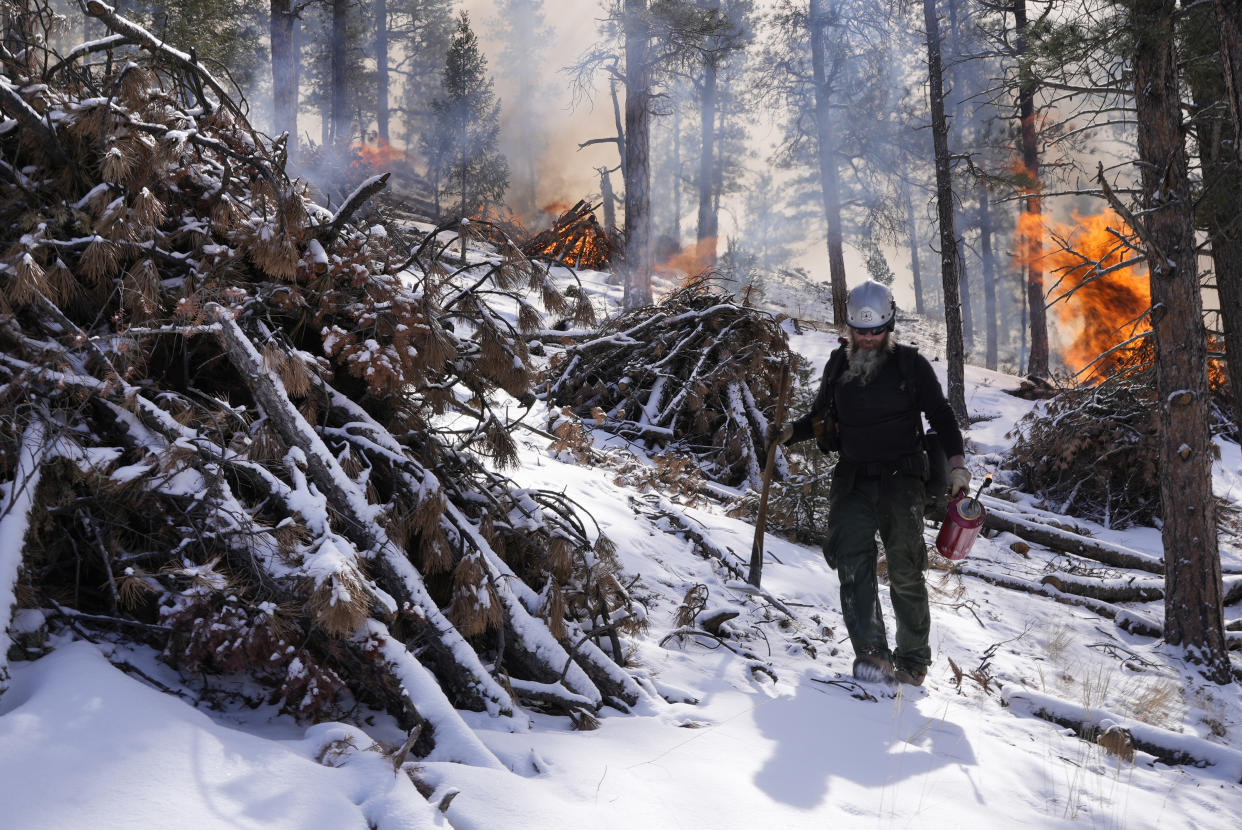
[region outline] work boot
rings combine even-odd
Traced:
[[[857,656],[853,664],[853,677],[863,682],[893,684],[895,683],[893,664],[890,659],[885,655],[865,652]]]
[[[927,667],[919,665],[898,665],[893,672],[894,678],[897,682],[908,685],[915,686],[921,686],[925,679],[927,672]]]

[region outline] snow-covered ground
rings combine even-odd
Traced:
[[[411,828],[452,827],[458,830],[541,830],[558,827],[641,828],[1021,827],[1234,828],[1242,821],[1242,706],[1237,688],[1206,685],[1159,641],[1130,634],[1095,612],[943,569],[931,569],[934,662],[925,686],[888,697],[848,679],[852,657],[839,611],[837,579],[817,550],[767,535],[763,588],[772,599],[754,592],[677,531],[687,524],[745,561],[755,529],[708,501],[692,507],[616,484],[614,473],[553,457],[541,436],[519,430],[523,465],[512,475],[525,486],[563,490],[586,509],[615,543],[633,596],[646,605],[647,633],[626,639],[629,663],[655,699],[631,714],[605,709],[594,731],[574,731],[568,719],[534,715],[531,731],[507,732],[481,714],[469,721],[507,769],[486,769],[444,762],[409,764],[428,798],[389,759],[402,737],[383,716],[359,727],[334,724],[302,727],[269,711],[203,711],[176,694],[180,680],[146,653],[72,642],[34,663],[14,663],[12,686],[0,699],[0,826],[17,830],[41,828]],[[967,407],[980,420],[967,432],[976,479],[996,466],[1011,427],[1033,404],[1003,393],[1016,379],[968,366]],[[1109,718],[1214,763],[1203,768],[1165,765],[1141,750],[1127,761],[1031,713],[1041,708],[1071,717]],[[1032,583],[1063,558],[1036,546],[1020,554],[1004,534],[978,540],[968,562],[976,573]],[[733,609],[724,640],[669,636],[682,598],[697,584],[707,588],[707,610]],[[1226,443],[1216,469],[1217,494],[1242,503],[1242,455]],[[1151,529],[1108,531],[1077,520],[1101,538],[1156,556],[1160,535]],[[792,335],[793,348],[821,367],[836,339],[826,332]],[[1237,539],[1221,537],[1225,570],[1242,573]]]

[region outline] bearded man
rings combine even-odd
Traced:
[[[853,671],[857,679],[922,685],[932,660],[929,643],[930,613],[924,574],[929,560],[923,534],[929,463],[923,444],[923,414],[939,436],[950,466],[950,497],[967,490],[970,480],[961,432],[930,363],[913,347],[896,343],[893,334],[896,307],[890,290],[882,284],[869,280],[850,291],[846,308],[849,338],[828,360],[812,411],[788,426],[777,437],[783,443],[795,443],[816,437],[822,447],[839,453],[830,488],[828,533],[823,547],[826,560],[839,574],[841,608],[855,656]],[[879,599],[876,533],[883,542],[896,630],[896,650],[890,650]]]

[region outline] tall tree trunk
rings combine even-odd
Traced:
[[[1242,135],[1242,3],[1237,0],[1215,0],[1215,8],[1219,30],[1220,52],[1228,104],[1233,122],[1235,135]],[[1235,143],[1235,155],[1242,162],[1242,145]]]
[[[1194,130],[1202,171],[1203,190],[1196,207],[1196,225],[1206,232],[1210,241],[1234,418],[1235,437],[1242,437],[1242,205],[1238,202],[1242,187],[1242,174],[1236,149],[1236,122],[1229,111],[1221,111],[1221,100],[1231,98],[1229,62],[1214,60],[1218,48],[1225,49],[1220,3],[1215,13],[1201,6],[1182,2],[1185,19],[1184,36],[1191,52],[1186,77],[1195,107]],[[1234,2],[1231,7],[1242,10],[1242,3]]]
[[[915,217],[909,180],[902,178],[902,194],[908,230],[912,278],[915,301],[915,312],[922,316],[925,312],[925,306],[921,278],[919,251],[919,238],[918,229]]]
[[[1019,112],[1021,128],[1021,143],[1024,174],[1030,180],[1023,183],[1026,194],[1021,203],[1019,242],[1022,260],[1027,271],[1027,301],[1030,336],[1030,355],[1027,374],[1046,378],[1049,373],[1049,353],[1042,262],[1043,237],[1040,174],[1040,160],[1037,139],[1034,101],[1037,85],[1035,77],[1029,66],[1030,51],[1025,0],[1014,0],[1013,7],[1016,34],[1016,52],[1019,63]]]
[[[386,144],[390,141],[389,126],[389,85],[387,7],[387,0],[374,0],[375,51],[376,69],[376,108],[377,136],[380,143]]]
[[[948,49],[947,70],[945,60],[942,53],[942,89],[947,87],[946,97],[959,89],[967,89],[970,85],[966,72],[968,64],[964,58],[961,43],[961,17],[969,15],[959,15],[959,0],[947,0],[949,26],[942,42],[942,50],[947,45]],[[962,309],[964,351],[973,351],[978,327],[974,316],[970,274],[971,268],[968,256],[969,250],[964,244],[964,236],[958,236],[959,295]],[[965,94],[953,94],[952,113],[948,120],[948,145],[954,147],[966,147],[969,139],[966,135],[971,118],[967,116]],[[962,213],[966,205],[953,201],[955,227],[960,224],[967,225]]]
[[[288,133],[286,146],[288,158],[292,159],[295,155],[298,135],[297,131],[298,97],[294,43],[294,17],[291,7],[291,0],[270,0],[270,46],[273,82],[273,134]]]
[[[980,246],[984,299],[985,359],[985,367],[992,370],[997,369],[998,355],[998,332],[995,258],[992,247],[992,223],[989,200],[989,191],[986,185],[980,183],[978,217],[980,232]]]
[[[681,136],[681,106],[676,104],[673,108],[673,153],[672,168],[675,172],[673,179],[673,227],[672,236],[680,246],[682,240],[682,177],[680,173],[682,169]]]
[[[946,329],[947,398],[959,422],[964,424],[967,419],[964,390],[964,351],[961,309],[959,289],[960,261],[954,224],[953,195],[948,142],[948,127],[945,113],[939,25],[935,0],[923,0],[928,56],[929,92],[937,190],[937,210],[939,229],[944,314]]]
[[[617,136],[617,147],[619,155],[619,164],[623,183],[626,179],[626,156],[625,125],[623,121],[620,102],[617,90],[617,82],[615,77],[611,77],[609,82],[615,129]]]
[[[808,22],[811,45],[813,78],[821,189],[827,230],[827,246],[829,258],[829,273],[834,323],[840,328],[846,319],[847,286],[844,262],[839,187],[839,176],[836,164],[831,112],[831,90],[824,45],[824,31],[829,23],[829,14],[823,9],[823,0],[811,0]]]
[[[1193,207],[1182,128],[1174,38],[1174,0],[1149,0],[1130,5],[1134,48],[1133,64],[1138,146],[1142,186],[1140,204],[1150,278],[1159,418],[1159,467],[1161,472],[1162,536],[1166,564],[1165,639],[1169,644],[1183,646],[1187,661],[1198,664],[1205,677],[1221,684],[1232,682],[1224,632],[1221,572],[1216,526],[1216,507],[1211,488],[1212,454],[1208,428],[1209,396],[1206,367],[1206,345],[1192,216]]]
[[[331,144],[338,154],[343,155],[347,149],[350,137],[347,86],[347,22],[350,5],[349,0],[333,0],[332,9],[331,54],[331,70],[332,88],[330,92]]]
[[[627,274],[623,302],[624,308],[631,309],[652,304],[652,271],[649,150],[649,104],[650,90],[649,43],[650,37],[646,0],[624,0],[625,51],[626,55],[625,80],[626,91],[625,110],[625,255]]]
[[[616,230],[616,216],[615,205],[616,199],[612,184],[610,171],[605,165],[597,169],[600,175],[601,199],[603,204],[604,228],[609,232]]]
[[[717,70],[714,58],[709,58],[704,66],[704,75],[700,98],[700,154],[697,186],[698,192],[698,206],[696,248],[697,266],[706,269],[715,265],[717,257],[718,218],[715,209],[714,189],[715,177],[715,153],[717,90]]]

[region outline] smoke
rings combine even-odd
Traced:
[[[598,167],[616,168],[620,158],[615,144],[601,144],[579,149],[582,142],[616,135],[606,82],[600,81],[592,101],[574,101],[570,74],[566,69],[598,38],[597,21],[605,15],[604,3],[587,0],[543,0],[544,32],[533,32],[527,21],[504,21],[500,0],[463,0],[462,6],[479,22],[476,29],[502,104],[501,149],[510,162],[511,177],[508,206],[529,222],[540,217],[531,214],[551,205],[570,205],[586,197],[598,202],[600,195]],[[505,42],[506,30],[518,36],[519,42]],[[527,184],[533,172],[535,184],[532,201]],[[523,89],[530,77],[536,81],[533,89]]]

